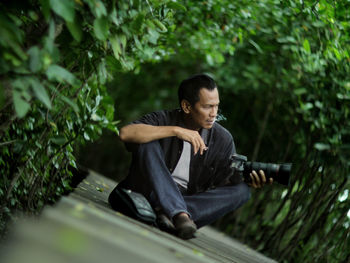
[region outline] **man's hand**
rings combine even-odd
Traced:
[[[271,177],[267,183],[266,177],[263,170],[259,170],[259,176],[255,170],[253,170],[250,174],[251,182],[252,183],[248,184],[250,186],[256,189],[256,188],[260,188],[264,186],[266,183],[271,184],[273,183],[273,179]]]
[[[200,152],[200,156],[201,155],[208,149],[204,143],[204,142],[198,131],[178,127],[176,130],[176,135],[179,139],[190,142],[191,143],[194,149],[194,154],[197,154],[198,150]]]

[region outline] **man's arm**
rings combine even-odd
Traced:
[[[120,129],[119,137],[123,142],[136,143],[140,144],[147,143],[152,141],[161,139],[175,136],[182,140],[189,141],[193,146],[195,155],[199,150],[201,155],[207,148],[205,144],[198,131],[187,129],[177,126],[156,126],[145,124],[130,124]]]
[[[136,143],[140,144],[149,142],[169,137],[176,136],[175,131],[176,126],[156,126],[145,124],[129,124],[129,125],[122,127],[120,130],[119,136],[121,140],[125,142]]]

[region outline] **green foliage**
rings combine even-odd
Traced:
[[[282,4],[275,2],[273,6],[261,1],[257,4],[249,4],[249,20],[241,20],[238,25],[242,30],[241,43],[236,46],[234,56],[227,60],[225,67],[213,68],[223,89],[222,95],[229,110],[227,118],[233,122],[227,124],[234,133],[238,146],[238,150],[244,153],[251,153],[251,159],[273,162],[293,161],[294,165],[293,181],[290,190],[281,203],[281,195],[277,189],[254,193],[252,200],[236,220],[237,225],[233,234],[246,240],[252,245],[274,257],[292,262],[329,262],[346,261],[350,254],[341,252],[348,248],[345,241],[349,236],[348,200],[347,209],[341,210],[345,203],[340,203],[338,198],[343,190],[349,188],[349,138],[350,124],[348,119],[349,101],[348,77],[350,72],[349,47],[345,44],[348,38],[349,17],[344,17],[339,6],[328,5],[324,0],[319,3],[304,2],[300,4],[286,1]],[[323,8],[327,8],[327,13],[323,13]],[[336,210],[339,216],[334,216]],[[337,249],[341,244],[342,250]]]
[[[154,3],[154,7],[140,1],[121,2],[92,0],[72,1],[32,0],[25,3],[4,2],[0,4],[0,98],[1,138],[0,173],[3,175],[0,180],[1,216],[1,230],[3,231],[7,220],[12,217],[14,211],[32,212],[39,211],[45,203],[54,201],[69,187],[72,176],[70,167],[76,167],[76,158],[73,153],[76,146],[100,137],[104,128],[118,134],[114,113],[114,102],[107,92],[105,85],[118,73],[136,69],[142,62],[155,60],[154,54],[163,50],[157,47],[161,40],[162,34],[167,32],[167,26],[172,24],[172,17],[163,15],[167,1]]]

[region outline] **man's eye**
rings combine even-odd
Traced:
[[[206,105],[202,107],[205,109],[212,109],[213,108],[218,109],[219,107],[219,105]]]

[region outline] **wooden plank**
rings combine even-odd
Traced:
[[[154,227],[143,224],[112,210],[107,201],[108,195],[117,183],[96,173],[91,172],[68,197],[64,197],[54,206],[45,209],[39,220],[26,220],[17,225],[12,237],[0,253],[4,263],[21,262],[35,263],[78,262],[90,263],[99,261],[110,262],[206,262],[211,263],[220,262],[253,263],[251,262],[267,263],[276,262],[238,242],[209,227],[205,227],[199,230],[196,238],[185,241],[161,231]]]

